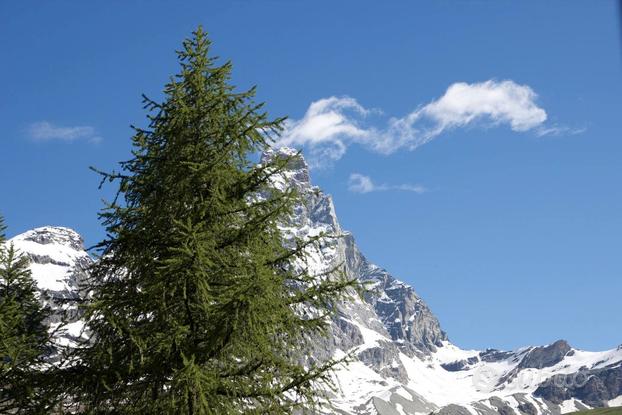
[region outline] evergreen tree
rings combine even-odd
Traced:
[[[103,173],[103,180],[118,183],[117,197],[100,214],[109,236],[99,244],[100,258],[91,271],[89,290],[93,293],[84,311],[93,338],[75,353],[76,363],[64,378],[79,382],[67,385],[67,403],[80,413],[163,414],[278,414],[317,407],[320,389],[330,385],[330,373],[338,361],[313,364],[303,358],[311,338],[325,334],[336,303],[347,297],[355,284],[335,269],[318,276],[292,262],[304,263],[306,246],[323,243],[321,237],[289,244],[277,226],[288,218],[299,197],[293,190],[278,191],[270,187],[271,176],[280,173],[290,160],[280,158],[263,165],[254,164],[249,158],[269,148],[271,140],[282,128],[283,119],[270,120],[261,105],[254,102],[255,89],[237,93],[230,83],[231,62],[219,66],[210,54],[210,41],[200,27],[177,53],[181,68],[165,87],[163,103],[143,97],[149,120],[148,128],[134,127],[132,159],[121,163],[121,172]]]
[[[4,232],[6,228],[0,215],[0,413],[21,414],[46,413],[51,401],[44,394],[43,381],[46,372],[44,358],[49,351],[50,342],[47,327],[44,321],[49,314],[48,310],[42,306],[36,296],[36,287],[28,268],[29,260],[19,253],[12,244],[7,244]]]

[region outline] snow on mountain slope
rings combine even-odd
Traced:
[[[325,233],[341,236],[309,249],[308,267],[318,273],[343,263],[347,275],[366,282],[374,289],[363,297],[341,305],[337,316],[332,323],[330,338],[319,339],[312,359],[339,357],[354,351],[358,360],[338,370],[335,375],[340,390],[329,399],[333,407],[325,413],[398,415],[438,413],[444,415],[537,415],[565,413],[588,407],[611,405],[622,400],[622,347],[604,352],[588,352],[574,349],[564,341],[541,347],[529,347],[509,352],[494,350],[463,350],[451,343],[431,310],[410,286],[398,280],[381,268],[369,262],[359,250],[352,235],[340,227],[331,197],[312,185],[306,161],[291,149],[281,149],[263,154],[263,162],[272,157],[294,157],[282,175],[274,178],[274,186],[282,189],[293,185],[303,197],[304,202],[295,208],[294,217],[281,228],[291,236],[303,238]],[[59,335],[59,341],[71,344],[81,332],[81,324],[75,310],[75,300],[83,295],[79,288],[91,259],[83,248],[80,236],[71,229],[45,226],[12,238],[15,246],[31,258],[31,268],[40,290],[56,300],[66,300],[64,304],[50,303],[56,310],[69,312],[71,324],[68,331]]]
[[[342,390],[342,395],[333,397],[333,403],[339,408],[350,413],[428,413],[432,410],[451,413],[465,409],[471,413],[526,413],[530,415],[567,411],[572,407],[583,408],[582,401],[605,406],[607,400],[622,395],[622,383],[610,382],[608,390],[595,397],[585,390],[585,377],[594,376],[593,370],[603,370],[610,377],[620,375],[615,367],[622,361],[621,350],[598,353],[585,352],[573,349],[565,342],[561,341],[547,347],[524,348],[515,352],[485,351],[465,351],[451,344],[430,309],[411,287],[396,279],[384,270],[368,261],[359,250],[351,234],[341,229],[330,197],[311,184],[308,167],[303,158],[290,149],[279,149],[263,155],[262,162],[274,157],[293,157],[287,171],[275,179],[275,187],[282,189],[293,185],[306,201],[297,207],[294,220],[283,229],[299,237],[325,232],[343,236],[321,249],[311,248],[309,253],[317,272],[328,269],[334,264],[345,263],[348,275],[370,283],[375,290],[363,298],[341,306],[340,315],[333,324],[332,340],[323,344],[318,356],[339,356],[355,350],[360,361],[340,370],[338,376]],[[549,379],[560,375],[570,377],[565,384],[549,393],[546,385]],[[575,396],[585,400],[573,400]]]
[[[92,262],[91,257],[85,252],[81,236],[70,228],[46,226],[28,231],[13,238],[7,243],[12,243],[22,254],[27,255],[30,260],[30,269],[40,291],[42,302],[54,311],[49,323],[53,329],[57,327],[63,314],[69,323],[61,330],[56,332],[55,339],[59,345],[72,345],[82,334],[83,325],[78,316],[76,300],[83,296],[80,287],[87,275],[86,270]]]

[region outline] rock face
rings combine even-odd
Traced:
[[[594,407],[600,407],[607,406],[608,402],[622,395],[622,362],[618,362],[603,368],[588,370],[582,370],[576,373],[565,375],[558,375],[549,379],[534,392],[535,396],[541,397],[553,403],[559,404],[568,399],[576,398],[585,404]]]
[[[398,343],[404,351],[410,354],[417,352],[435,352],[437,347],[442,347],[442,342],[447,340],[447,335],[441,328],[439,322],[427,305],[416,293],[413,288],[396,279],[385,270],[368,262],[358,249],[352,236],[348,235],[346,239],[348,261],[355,258],[357,266],[350,269],[353,276],[357,276],[360,280],[372,283],[377,292],[366,296],[366,301],[372,306],[390,335],[392,340]]]
[[[473,365],[479,362],[480,358],[478,356],[474,356],[467,359],[464,359],[453,362],[441,364],[441,367],[448,371],[453,372],[467,370]]]
[[[311,265],[318,273],[340,263],[344,264],[349,278],[356,278],[368,284],[374,290],[365,297],[364,304],[359,304],[358,313],[363,313],[365,318],[373,318],[380,321],[372,328],[389,337],[402,350],[409,354],[420,352],[428,353],[436,350],[447,338],[438,321],[427,305],[416,293],[413,288],[396,279],[385,270],[369,262],[357,247],[353,235],[341,229],[331,197],[325,194],[317,187],[311,184],[308,166],[303,158],[291,149],[282,149],[278,151],[265,153],[260,161],[264,163],[274,157],[291,157],[287,172],[274,180],[274,186],[282,190],[293,185],[302,196],[306,203],[296,207],[294,218],[286,229],[292,236],[303,237],[318,234],[322,232],[341,237],[322,249],[310,249],[310,257],[320,259]]]
[[[531,350],[521,361],[518,367],[522,369],[529,368],[534,368],[539,369],[553,366],[561,362],[568,353],[572,350],[569,344],[564,340],[560,340],[548,346],[544,347],[537,347]]]
[[[263,154],[262,163],[273,157],[293,157],[286,171],[274,179],[273,186],[283,189],[293,185],[305,201],[295,208],[294,217],[281,227],[291,237],[306,238],[323,232],[341,237],[327,240],[322,246],[309,247],[307,266],[319,274],[339,264],[344,264],[347,275],[368,283],[372,290],[365,296],[340,305],[338,315],[332,323],[330,337],[318,339],[311,360],[321,360],[354,352],[358,359],[335,373],[339,389],[331,399],[332,408],[326,414],[428,414],[432,412],[450,415],[533,415],[556,414],[590,406],[605,406],[612,402],[622,402],[622,348],[601,352],[588,352],[574,349],[564,340],[547,346],[526,348],[515,351],[484,350],[463,350],[450,343],[437,318],[412,287],[395,278],[385,270],[367,260],[357,247],[354,237],[340,226],[331,197],[312,184],[306,162],[292,150],[282,149]],[[74,301],[85,295],[79,290],[92,260],[84,250],[80,236],[70,229],[59,227],[36,228],[10,240],[31,259],[31,268],[40,290],[53,300],[49,303],[59,313],[68,312],[72,320],[67,330],[59,335],[59,343],[72,344],[83,332]],[[49,323],[54,326],[56,318]]]

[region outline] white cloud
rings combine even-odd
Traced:
[[[313,102],[309,107],[303,118],[299,120],[289,120],[286,125],[285,132],[278,141],[277,146],[299,146],[308,145],[315,154],[315,158],[328,158],[332,160],[337,160],[345,154],[348,144],[353,141],[364,141],[369,139],[369,131],[358,126],[357,119],[364,118],[372,112],[364,108],[354,99],[349,97],[329,97]]]
[[[394,190],[414,192],[420,194],[426,192],[426,188],[420,185],[405,184],[395,185],[380,184],[380,185],[374,183],[370,177],[357,173],[352,173],[349,178],[348,188],[351,192],[360,193],[368,193],[378,191],[385,191]]]
[[[525,131],[533,128],[543,123],[547,118],[546,112],[535,104],[537,96],[531,88],[525,85],[519,85],[511,81],[497,82],[491,80],[477,84],[457,83],[450,86],[441,98],[425,106],[420,112],[420,116],[428,117],[443,129],[463,126],[481,118],[487,118],[494,124],[508,123],[514,131]]]
[[[368,193],[378,189],[376,185],[375,186],[370,177],[357,173],[352,173],[349,178],[348,189],[353,192],[360,193]]]
[[[29,136],[34,140],[39,141],[48,141],[57,140],[69,142],[80,140],[85,140],[92,143],[96,143],[101,141],[101,138],[93,127],[89,126],[70,126],[68,127],[56,126],[46,121],[34,122],[29,126],[28,131]]]
[[[389,154],[401,149],[413,150],[449,130],[470,126],[490,127],[507,124],[515,132],[533,131],[539,135],[568,133],[575,130],[546,126],[547,112],[536,104],[537,95],[528,85],[520,85],[510,80],[500,81],[489,80],[481,83],[453,83],[441,97],[422,106],[401,118],[389,118],[384,125],[379,127],[372,124],[369,115],[377,115],[379,111],[366,109],[351,97],[331,97],[312,102],[302,119],[289,121],[284,132],[275,145],[282,146],[305,147],[314,165],[341,159],[351,144],[360,144],[373,151],[385,154]]]

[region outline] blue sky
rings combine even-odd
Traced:
[[[0,75],[3,81],[0,103],[1,146],[0,151],[0,208],[13,234],[47,224],[74,227],[91,245],[104,236],[96,214],[111,189],[97,190],[98,179],[87,166],[110,169],[129,156],[130,124],[145,125],[140,93],[158,98],[163,85],[176,69],[174,50],[199,23],[209,32],[217,55],[234,61],[234,83],[243,89],[255,84],[271,115],[292,117],[284,142],[302,147],[314,163],[313,180],[333,196],[342,225],[353,232],[366,256],[414,286],[434,310],[453,341],[462,347],[507,349],[565,338],[578,348],[605,349],[620,344],[622,276],[622,181],[620,128],[622,104],[622,76],[617,4],[613,1],[435,1],[423,2],[285,1],[191,2],[136,1],[120,2],[1,2],[0,7]]]

